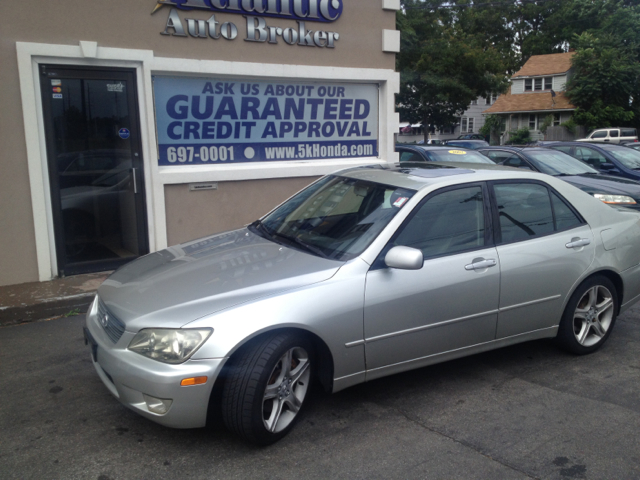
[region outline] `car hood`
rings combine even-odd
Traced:
[[[640,183],[626,178],[603,175],[579,175],[558,177],[574,185],[584,191],[590,194],[599,193],[607,194],[626,195],[640,201]]]
[[[177,328],[206,315],[243,303],[325,280],[333,276],[344,262],[325,259],[280,245],[256,235],[246,228],[205,238],[173,247],[144,256],[119,269],[100,286],[98,294],[111,314],[124,322],[127,330],[134,331],[152,326],[156,327]]]

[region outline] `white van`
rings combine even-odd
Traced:
[[[597,129],[590,133],[586,138],[577,140],[581,142],[619,143],[629,141],[634,142],[638,142],[637,130],[634,128],[628,128],[613,127],[607,128]]]

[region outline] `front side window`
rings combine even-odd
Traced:
[[[433,196],[421,205],[417,209],[406,224],[402,226],[396,237],[392,242],[393,246],[406,246],[422,250],[424,258],[454,254],[483,247],[485,242],[484,200],[481,186],[471,186],[444,192]]]
[[[607,149],[610,154],[623,165],[629,169],[640,170],[640,151],[632,149],[625,147],[614,146]]]
[[[593,133],[590,138],[606,138],[607,134],[607,132],[605,131],[597,131]]]
[[[425,151],[430,160],[440,162],[451,162],[478,163],[491,164],[493,162],[475,150],[466,149],[464,141],[459,141],[457,142],[449,142],[445,147],[451,147],[451,149],[441,149],[427,150]],[[465,148],[465,150],[461,150],[461,148]]]
[[[532,164],[541,172],[551,175],[558,175],[562,174],[577,175],[589,173],[598,173],[598,171],[573,157],[560,151],[550,150],[531,150],[526,152],[527,157]]]
[[[336,176],[327,176],[296,195],[268,215],[261,221],[257,221],[250,225],[251,231],[272,241],[300,249],[325,258],[346,261],[360,254],[377,236],[413,195],[416,191],[351,178]]]
[[[599,170],[601,164],[606,163],[607,159],[603,155],[597,151],[590,148],[584,147],[576,147],[575,152],[575,157],[587,163],[593,167]]]
[[[409,151],[402,151],[400,157],[400,161],[401,163],[406,162],[420,162],[425,160],[417,153]]]
[[[502,243],[509,243],[526,240],[564,230],[580,225],[581,221],[563,200],[545,186],[534,183],[500,183],[493,186],[495,195]]]

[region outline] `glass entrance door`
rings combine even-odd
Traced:
[[[113,269],[148,252],[144,198],[144,187],[136,93],[135,72],[131,70],[83,68],[51,65],[40,65],[42,93],[58,267],[60,276]]]

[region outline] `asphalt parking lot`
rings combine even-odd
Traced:
[[[97,480],[178,478],[201,479],[340,479],[527,479],[640,479],[640,306],[620,317],[610,339],[598,353],[581,358],[561,352],[551,341],[536,341],[417,370],[354,387],[331,396],[316,389],[305,415],[290,435],[280,442],[264,449],[246,445],[220,429],[174,430],[156,425],[121,406],[100,382],[90,361],[88,348],[83,343],[81,316],[0,328],[0,479],[92,479]]]

